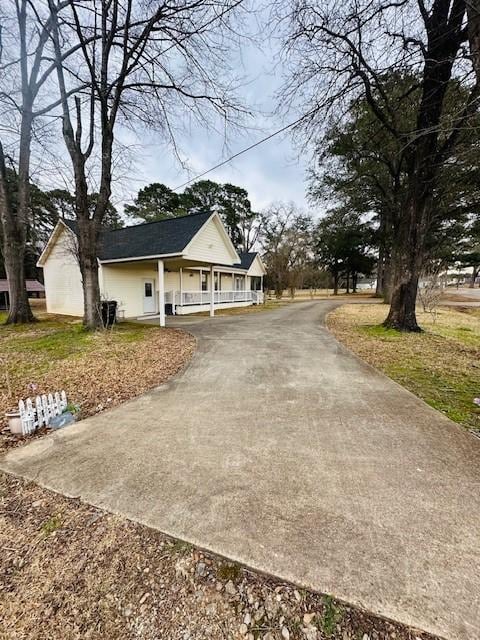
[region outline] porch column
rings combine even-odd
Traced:
[[[214,301],[215,292],[214,275],[214,269],[213,264],[210,268],[210,316],[213,317],[214,315],[214,306],[215,308]]]
[[[183,306],[183,269],[184,268],[180,267],[179,272],[179,281],[180,289],[180,306]]]
[[[160,326],[163,327],[165,326],[165,297],[164,274],[164,264],[163,260],[158,260],[158,273],[159,295],[159,308]]]

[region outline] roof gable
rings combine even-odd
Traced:
[[[261,259],[259,254],[256,252],[250,252],[246,253],[240,253],[241,264],[240,267],[246,270],[249,275],[265,275],[266,271],[265,267]]]
[[[200,260],[214,263],[220,265],[222,264],[227,265],[239,264],[240,260],[239,256],[218,214],[214,213],[201,229],[190,242],[186,248],[184,254],[187,259]]]
[[[55,226],[37,262],[37,266],[43,267],[51,252],[54,248],[59,238],[63,232],[70,233],[75,232],[71,225],[75,224],[70,221],[66,221],[60,218]]]

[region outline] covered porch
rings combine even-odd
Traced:
[[[102,264],[102,289],[105,297],[118,300],[121,315],[126,318],[145,319],[157,319],[160,325],[165,327],[166,315],[183,315],[207,311],[213,317],[217,308],[239,307],[263,303],[263,276],[250,276],[242,269],[175,257],[155,260]]]

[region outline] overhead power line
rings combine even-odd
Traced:
[[[270,134],[247,147],[237,152],[228,158],[203,172],[193,177],[187,181],[173,189],[174,192],[205,176],[215,170],[227,164],[236,158],[242,155],[256,147],[264,143],[298,124],[303,120],[316,111],[316,109],[314,109],[301,116],[301,117]]]

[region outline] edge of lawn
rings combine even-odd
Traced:
[[[433,400],[430,402],[427,398],[428,393],[422,394],[409,388],[389,373],[373,363],[368,361],[347,344],[343,342],[341,336],[336,333],[331,325],[331,316],[344,306],[349,305],[348,301],[341,301],[338,305],[326,314],[323,325],[338,345],[340,349],[352,356],[364,366],[373,371],[387,378],[396,385],[417,399],[421,401],[432,411],[438,416],[439,414],[449,422],[454,424],[459,427],[462,431],[475,435],[479,428],[475,425],[469,424],[460,419],[456,419],[450,414],[455,414],[457,411],[454,406],[451,411],[444,410],[433,404]],[[353,335],[360,330],[364,327],[369,328],[380,326],[375,324],[350,324],[349,329]],[[436,334],[426,331],[423,335],[434,336],[443,340],[448,344],[448,337],[440,334]],[[472,415],[480,417],[480,411],[475,412],[473,405],[473,396],[472,399]],[[459,311],[446,306],[445,311]],[[394,332],[398,334],[398,340],[403,336],[402,332]],[[353,307],[356,303],[350,303]],[[374,336],[372,342],[376,341]],[[432,379],[434,375],[432,372]]]

